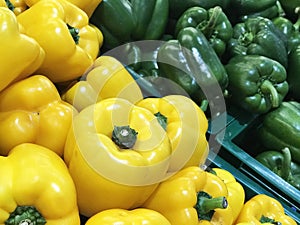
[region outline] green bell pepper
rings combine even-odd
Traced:
[[[296,8],[300,6],[300,0],[279,0],[280,4],[281,2],[282,7],[285,12],[286,15],[285,16],[293,22],[297,20],[298,18],[298,13],[296,12]]]
[[[182,29],[181,29],[177,36],[177,39],[170,40],[166,42],[159,48],[157,56],[158,67],[161,72],[161,75],[173,81],[183,88],[191,97],[196,103],[201,104],[206,97],[204,93],[206,89],[211,90],[217,90],[217,85],[221,92],[214,97],[222,97],[217,95],[220,94],[223,98],[223,94],[228,84],[228,77],[224,66],[204,35],[201,31],[193,27],[187,27]]]
[[[247,111],[256,114],[261,114],[266,113],[270,110],[279,106],[288,92],[288,84],[286,80],[286,70],[280,63],[267,57],[255,55],[239,55],[230,59],[230,61],[225,66],[229,79],[229,83],[227,88],[228,94],[228,99],[233,103]]]
[[[178,20],[175,27],[175,35],[176,37],[182,28],[189,27],[194,27],[201,30],[219,57],[221,57],[225,51],[227,43],[231,38],[233,30],[231,23],[224,12],[220,6],[216,6],[207,10],[201,7],[196,6],[188,9],[184,12]]]
[[[254,158],[261,163],[266,167],[279,176],[296,188],[300,189],[300,165],[297,164],[291,161],[291,156],[290,151],[288,148],[284,148],[281,152],[279,151],[267,150],[260,153]]]
[[[287,80],[289,84],[289,94],[291,98],[296,100],[299,101],[300,99],[300,76],[299,72],[300,64],[300,42],[296,47],[292,49],[288,57],[287,79]]]
[[[292,159],[295,163],[300,163],[300,103],[295,101],[283,101],[279,107],[269,112],[263,116],[261,125],[258,130],[258,137],[265,148],[274,150],[279,151],[287,146],[289,148],[291,153]]]
[[[286,37],[274,24],[271,20],[266,18],[260,17],[250,18],[243,22],[234,25],[233,30],[233,35],[231,39],[228,43],[228,47],[227,51],[229,58],[235,55],[260,55],[268,57],[277,61],[282,64],[286,69],[287,65],[287,41]]]

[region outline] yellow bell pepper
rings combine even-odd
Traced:
[[[8,156],[0,156],[0,169],[1,173],[0,180],[0,224],[13,225],[17,224],[21,225],[30,224],[35,224],[40,225],[44,224],[51,225],[80,225],[79,211],[77,205],[75,186],[64,162],[59,156],[47,148],[35,144],[25,143],[17,146],[11,150]]]
[[[230,225],[233,221],[231,205],[229,207],[227,200],[228,192],[225,183],[217,176],[209,172],[203,170],[199,167],[194,166],[188,167],[181,170],[166,180],[161,182],[153,193],[142,206],[159,212],[169,220],[172,225],[183,225],[181,224],[198,225],[210,224],[217,225],[223,224]]]
[[[83,78],[65,91],[62,95],[62,99],[71,104],[79,111],[90,105],[107,98],[117,97],[126,99],[133,103],[137,102],[143,98],[142,92],[137,83],[126,69],[116,58],[109,56],[99,56],[94,62],[91,67],[83,77]]]
[[[157,212],[149,209],[141,208],[137,208],[132,210],[118,209],[111,209],[105,210],[100,212],[88,219],[85,225],[114,225],[118,224],[123,225],[136,225],[140,224],[163,225],[171,225],[171,224],[164,216]]]
[[[34,39],[27,36],[20,32],[20,28],[14,13],[6,7],[0,7],[0,43],[1,41],[0,50],[1,54],[0,55],[1,66],[0,73],[0,91],[1,91],[12,83],[27,77],[40,67],[45,57],[45,52],[38,43]]]
[[[237,220],[237,224],[246,223],[253,225],[259,225],[269,223],[273,224],[277,224],[278,221],[282,225],[298,225],[292,218],[285,214],[283,207],[279,201],[267,195],[263,194],[257,194],[247,201],[245,203],[239,215]]]
[[[75,79],[81,76],[92,64],[98,55],[102,43],[99,43],[99,30],[96,30],[95,26],[89,26],[89,19],[86,13],[70,2],[62,0],[40,0],[18,16],[17,19],[24,28],[27,35],[37,40],[37,41],[45,51],[45,59],[43,63],[36,72],[36,73],[45,75],[51,79],[54,83],[63,82]]]
[[[166,177],[169,165],[169,158],[171,154],[171,146],[167,135],[153,114],[144,108],[137,106],[125,99],[119,98],[107,98],[87,107],[81,111],[75,116],[65,144],[64,158],[76,186],[78,197],[78,203],[81,214],[88,217],[100,211],[112,208],[132,209],[140,206],[150,195],[155,189],[160,181]]]
[[[68,131],[72,121],[73,113],[76,113],[75,109],[69,104],[61,100],[60,96],[55,86],[47,77],[40,75],[33,75],[11,85],[1,92],[0,93],[0,155],[7,155],[10,149],[21,143],[35,143],[46,147],[52,150],[61,156],[63,154],[64,146]]]
[[[10,10],[14,12],[15,15],[18,15],[27,9],[28,9],[28,7],[24,0],[1,0],[0,2],[0,6],[2,7],[6,7],[10,9]]]
[[[221,178],[226,185],[228,192],[227,200],[229,205],[231,206],[233,214],[233,220],[234,222],[237,218],[244,204],[245,200],[245,191],[243,187],[240,183],[236,181],[235,177],[228,171],[224,169],[220,168],[212,168],[212,172],[216,174],[217,176]]]
[[[146,98],[137,103],[136,105],[143,107],[151,111],[158,119],[168,134],[172,147],[172,159],[169,171],[172,172],[179,170],[185,167],[194,166],[200,166],[204,164],[207,158],[208,152],[208,143],[206,139],[206,134],[208,127],[208,121],[204,113],[194,101],[189,98],[182,95],[170,95],[160,98]]]

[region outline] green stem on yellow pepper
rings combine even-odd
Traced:
[[[279,96],[277,91],[273,84],[268,80],[264,80],[261,85],[260,88],[262,92],[262,93],[266,94],[270,94],[271,96],[272,106],[274,107],[278,107],[279,105]]]
[[[266,223],[271,224],[269,223],[276,225],[282,225],[281,222],[278,222],[273,219],[267,217],[263,215],[262,215],[260,219],[260,223],[262,223],[262,224]]]
[[[154,114],[156,117],[159,123],[163,128],[165,131],[167,127],[167,117],[166,117],[162,114],[159,112],[158,112]]]
[[[137,135],[138,133],[133,129],[128,126],[115,126],[112,135],[112,139],[115,143],[117,145],[122,149],[129,149],[133,147],[137,139]]]
[[[37,210],[34,206],[17,206],[17,208],[10,214],[9,218],[5,221],[5,225],[45,225],[47,221],[44,218]]]
[[[11,1],[7,0],[5,0],[5,2],[8,8],[12,11],[14,11],[14,7],[15,8],[13,4],[12,5]]]
[[[69,31],[72,36],[73,39],[76,44],[80,43],[79,42],[79,37],[80,39],[79,33],[79,29],[71,26],[72,25],[67,24]]]

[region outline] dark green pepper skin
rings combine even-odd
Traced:
[[[295,187],[299,189],[300,189],[300,166],[297,164],[291,161],[291,157],[290,152],[288,148],[284,148],[281,153],[280,151],[268,150],[262,152],[258,154],[255,158],[257,160],[273,172],[282,178]]]
[[[217,6],[219,6],[223,9],[226,10],[231,0],[168,0],[169,2],[169,4],[170,18],[175,19],[177,20],[181,15],[184,11],[191,7],[198,6],[207,9]]]
[[[194,6],[188,9],[184,12],[178,20],[176,24],[175,31],[175,35],[176,37],[180,30],[186,27],[194,27],[200,30],[205,36],[219,57],[221,57],[225,51],[227,43],[231,38],[233,30],[231,23],[228,19],[226,15],[220,6],[216,6],[207,10],[201,7]]]
[[[287,80],[289,84],[290,88],[289,89],[289,94],[291,98],[296,100],[299,101],[300,99],[300,75],[299,71],[300,67],[300,44],[299,44],[293,49],[292,49],[288,57],[289,62],[288,60],[287,76]]]
[[[236,55],[259,55],[268,57],[277,61],[282,64],[286,69],[287,65],[287,40],[285,35],[274,25],[272,21],[266,18],[260,17],[255,18],[249,18],[244,22],[234,25],[233,30],[233,34],[231,40],[229,40],[228,45],[227,51],[229,58]]]
[[[263,116],[261,125],[258,130],[258,136],[263,146],[268,149],[272,149],[278,151],[286,147],[290,149],[292,160],[296,163],[300,164],[300,103],[295,101],[283,101],[279,107],[269,112]]]
[[[198,103],[207,97],[203,94],[204,89],[216,88],[217,85],[220,90],[220,96],[226,88],[228,84],[228,77],[224,67],[217,55],[202,32],[194,27],[187,27],[182,29],[177,36],[177,39],[169,40],[159,48],[157,59],[159,69],[162,71],[163,76],[173,81],[179,85]]]
[[[131,0],[132,8],[133,13],[137,20],[137,24],[132,36],[134,40],[156,40],[161,38],[165,31],[167,25],[169,13],[169,2],[166,0]]]
[[[279,0],[280,3],[282,7],[285,12],[287,18],[294,22],[298,19],[298,12],[296,12],[296,8],[300,6],[300,0]]]
[[[279,106],[288,92],[288,84],[286,80],[286,70],[280,63],[264,56],[252,55],[240,55],[232,58],[225,66],[229,79],[229,83],[227,88],[228,92],[228,99],[238,106],[251,113],[258,114],[266,113],[270,110]]]

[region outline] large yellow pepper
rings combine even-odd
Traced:
[[[46,147],[54,151],[59,155],[63,155],[64,146],[68,131],[72,121],[73,115],[76,111],[71,105],[61,100],[60,96],[55,86],[47,77],[40,75],[33,75],[11,85],[1,92],[0,93],[0,155],[7,155],[10,149],[21,143],[35,143]]]
[[[0,43],[1,41],[0,50],[1,54],[0,55],[1,66],[0,73],[0,91],[1,91],[8,86],[13,82],[20,80],[30,75],[41,66],[45,56],[45,52],[41,47],[36,40],[25,35],[20,32],[20,28],[14,13],[6,7],[0,7]]]
[[[142,92],[137,83],[126,69],[116,58],[109,56],[99,56],[94,62],[90,69],[87,72],[80,81],[76,82],[73,86],[66,90],[62,95],[62,99],[68,102],[74,106],[79,112],[86,107],[106,98],[110,98],[114,97],[123,98],[128,100],[133,103],[137,102],[143,98]]]
[[[252,225],[260,225],[269,223],[272,224],[277,224],[276,221],[282,225],[298,225],[292,218],[285,214],[284,209],[280,202],[272,197],[264,194],[257,194],[247,201],[245,203],[239,215],[237,220],[237,224],[248,223]]]
[[[1,173],[0,180],[0,224],[13,225],[17,224],[22,225],[29,224],[44,225],[42,224],[53,225],[80,225],[79,211],[77,206],[76,191],[73,181],[63,160],[57,154],[46,148],[35,144],[25,143],[14,147],[10,152],[8,156],[0,156],[0,169]]]
[[[94,26],[89,26],[89,19],[86,13],[70,2],[62,0],[41,0],[16,17],[24,29],[27,35],[36,39],[45,51],[46,55],[43,63],[36,73],[42,74],[48,76],[54,83],[63,82],[75,79],[81,76],[92,64],[98,55],[100,48],[102,44],[99,40],[99,30]]]
[[[218,225],[222,224],[230,225],[233,221],[233,217],[231,206],[229,206],[227,201],[228,191],[224,182],[217,176],[209,172],[204,171],[200,167],[192,166],[183,169],[160,184],[153,193],[143,205],[142,207],[148,208],[159,212],[163,215],[170,221],[172,225],[180,225],[184,224],[195,225],[202,225],[209,224]]]
[[[76,186],[78,197],[78,203],[81,214],[89,217],[100,211],[107,209],[114,208],[132,209],[140,206],[150,195],[155,189],[160,181],[166,177],[169,165],[169,158],[171,154],[171,147],[169,139],[167,135],[153,114],[145,108],[139,107],[125,99],[119,98],[107,98],[87,107],[81,111],[74,118],[65,146],[64,158]]]
[[[15,15],[18,15],[27,9],[28,9],[28,7],[24,0],[1,0],[0,2],[0,6],[3,7],[3,6],[8,8],[12,11],[13,11]]]
[[[160,98],[146,98],[137,103],[137,105],[148,109],[156,116],[168,134],[172,147],[172,159],[169,171],[173,172],[189,166],[200,166],[205,163],[208,153],[208,143],[206,139],[206,134],[208,127],[208,121],[204,113],[194,101],[189,98],[182,95],[170,95]]]
[[[105,210],[100,212],[88,219],[85,225],[114,225],[118,224],[123,225],[136,225],[140,224],[159,225],[171,225],[171,224],[164,216],[157,212],[149,209],[141,208],[137,208],[132,210],[118,209],[111,209]]]

